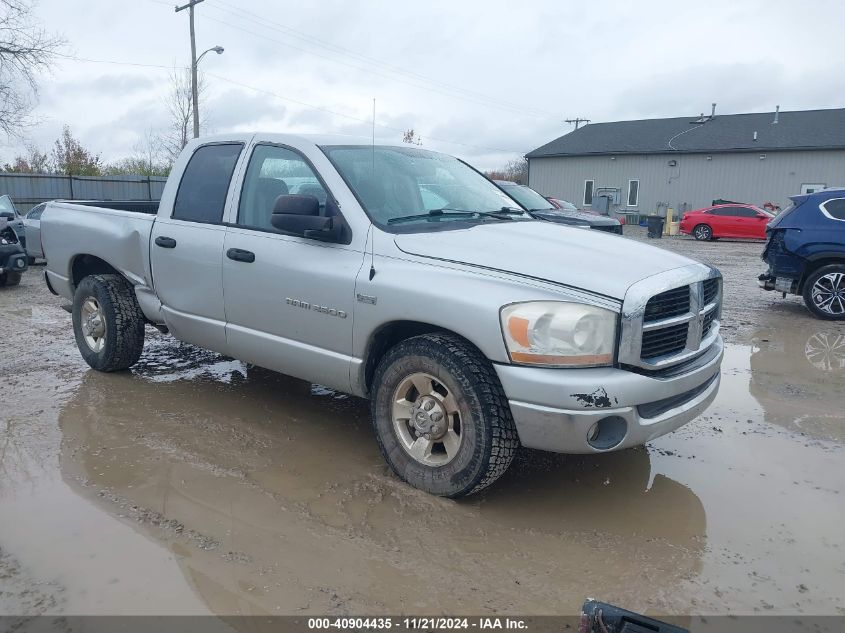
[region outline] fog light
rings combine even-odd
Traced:
[[[17,259],[16,262],[15,266],[18,268],[23,269],[25,266],[25,260],[21,259]]]
[[[609,416],[600,420],[591,426],[587,433],[587,441],[590,446],[598,450],[608,450],[613,448],[622,442],[627,433],[627,423],[625,419],[619,416]]]

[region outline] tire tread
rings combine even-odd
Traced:
[[[470,374],[470,379],[476,389],[483,414],[490,424],[491,444],[484,466],[476,478],[463,489],[449,496],[455,498],[473,494],[487,487],[501,477],[511,464],[519,446],[519,440],[507,398],[491,363],[479,350],[457,335],[444,332],[436,332],[413,337],[398,344],[387,353],[378,366],[373,383],[379,385],[386,369],[396,359],[415,354],[430,355],[436,359],[440,356],[448,356]],[[389,463],[387,452],[377,432],[380,449]],[[373,398],[373,416],[377,415],[375,404],[377,398]]]
[[[107,356],[99,359],[94,368],[104,372],[113,372],[127,369],[137,362],[143,350],[145,327],[144,317],[129,281],[118,274],[96,274],[86,278],[93,281],[106,295],[111,314],[106,314],[107,321],[112,319],[116,335],[113,339],[114,347]],[[80,345],[84,357],[84,351]]]

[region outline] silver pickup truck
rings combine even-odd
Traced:
[[[550,223],[536,218],[477,171],[454,157],[409,146],[376,145],[344,139],[267,134],[203,138],[188,145],[174,167],[156,214],[51,202],[42,215],[42,240],[48,264],[45,275],[49,289],[73,302],[72,317],[77,346],[90,367],[102,371],[125,370],[140,358],[147,323],[188,343],[371,400],[374,431],[384,457],[399,478],[433,494],[458,498],[486,487],[506,471],[518,446],[568,453],[593,453],[641,445],[690,421],[708,406],[718,392],[723,345],[719,334],[722,277],[713,267],[618,236]]]

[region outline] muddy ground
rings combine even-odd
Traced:
[[[573,614],[588,595],[649,614],[845,614],[845,328],[812,319],[799,300],[759,291],[755,279],[761,268],[759,243],[721,241],[707,244],[675,237],[653,243],[719,265],[725,276],[724,334],[728,344],[719,399],[701,418],[644,448],[597,456],[567,457],[524,451],[506,476],[485,493],[460,502],[434,498],[403,485],[386,469],[371,434],[366,402],[181,344],[150,329],[143,359],[131,372],[107,375],[88,370],[75,348],[69,316],[42,283],[40,266],[27,273],[20,287],[0,290],[0,404],[0,614]]]

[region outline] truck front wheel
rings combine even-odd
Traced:
[[[94,369],[105,372],[110,372],[128,369],[139,359],[143,348],[144,336],[144,318],[131,285],[121,276],[113,274],[99,274],[86,277],[77,286],[74,297],[72,315],[76,343],[85,361]]]
[[[818,318],[829,320],[845,320],[845,264],[830,264],[822,267],[810,274],[804,283],[803,296],[807,308]]]
[[[436,495],[457,498],[479,491],[492,483],[506,471],[519,444],[508,402],[491,364],[479,351],[458,336],[436,332],[411,338],[390,349],[378,366],[375,375],[371,406],[374,428],[382,454],[395,473],[412,486]]]

